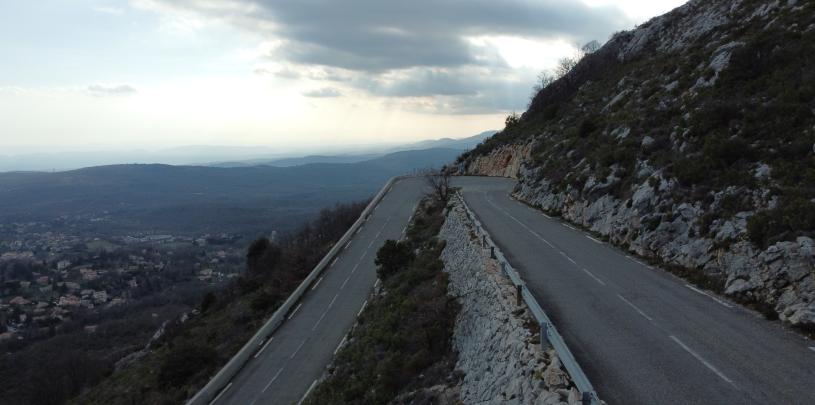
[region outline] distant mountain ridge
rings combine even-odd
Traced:
[[[473,136],[464,138],[444,138],[417,142],[386,149],[382,152],[374,153],[323,155],[311,155],[300,157],[295,157],[272,159],[256,159],[211,163],[205,166],[222,167],[242,167],[260,165],[280,167],[296,166],[315,163],[354,163],[377,159],[390,153],[397,152],[442,149],[466,151],[474,148],[497,132],[492,130],[483,132]]]
[[[462,151],[454,149],[437,148],[396,152],[370,160],[352,163],[315,163],[286,167],[260,166],[234,167],[176,166],[153,164],[136,164],[99,166],[63,172],[18,172],[0,173],[0,221],[44,220],[61,216],[86,216],[106,213],[122,227],[138,223],[140,227],[146,224],[159,229],[194,229],[200,231],[229,231],[233,228],[243,228],[260,218],[274,218],[275,224],[261,226],[282,229],[304,222],[320,209],[335,203],[365,199],[374,194],[390,177],[442,166],[452,162]]]
[[[32,153],[16,155],[4,155],[0,150],[0,172],[17,171],[64,171],[86,167],[136,163],[149,164],[189,165],[223,167],[243,167],[257,165],[266,165],[282,167],[302,165],[312,163],[354,163],[377,158],[395,151],[447,148],[466,150],[471,149],[495,131],[488,131],[474,136],[463,138],[444,138],[400,145],[345,145],[342,152],[330,153],[313,153],[304,152],[300,155],[294,150],[284,150],[268,147],[250,147],[193,145],[153,151],[139,149],[128,151],[69,152],[55,153]]]

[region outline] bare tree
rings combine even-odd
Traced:
[[[431,189],[431,193],[438,201],[443,202],[447,200],[451,191],[450,182],[451,175],[446,171],[427,171],[424,176],[426,183]]]

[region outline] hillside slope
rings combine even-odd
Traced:
[[[538,93],[523,117],[457,160],[456,170],[460,173],[518,178],[516,198],[587,228],[619,246],[664,265],[715,290],[759,307],[768,315],[805,328],[815,327],[815,160],[815,3],[802,1],[732,0],[696,0],[627,32],[618,33],[598,51],[585,57],[573,70]]]

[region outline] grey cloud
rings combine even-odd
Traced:
[[[95,96],[103,97],[124,96],[131,95],[136,93],[136,89],[129,85],[113,85],[115,86],[107,85],[96,84],[88,86],[87,91],[90,95]]]
[[[309,91],[303,93],[303,95],[307,97],[318,98],[326,98],[339,97],[343,94],[338,90],[334,88],[328,87],[323,88]]]
[[[616,7],[593,8],[574,0],[411,0],[407,1],[365,0],[224,0],[217,2],[201,2],[193,0],[156,0],[167,8],[186,13],[194,12],[227,22],[250,31],[282,40],[282,44],[268,57],[297,65],[324,69],[325,75],[303,74],[303,78],[337,82],[385,97],[440,97],[440,108],[458,111],[503,110],[525,107],[534,76],[527,83],[508,71],[506,63],[495,49],[471,44],[466,38],[485,36],[513,36],[536,40],[562,39],[581,44],[594,39],[604,40],[611,32],[633,25],[631,21]],[[398,82],[388,79],[398,72]]]
[[[364,0],[224,0],[215,3],[190,0],[156,0],[170,9],[182,12],[194,11],[213,18],[222,19],[254,32],[272,34],[288,42],[277,52],[291,62],[329,66],[362,71],[379,71],[424,66],[449,67],[484,63],[464,39],[471,36],[494,35],[520,36],[530,38],[564,38],[581,43],[606,37],[613,31],[632,24],[618,8],[604,7],[589,7],[581,2],[572,0],[422,0],[400,1]]]

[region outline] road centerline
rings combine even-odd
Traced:
[[[669,337],[677,343],[681,347],[699,361],[723,380],[728,383],[735,387],[735,383],[710,363],[686,345],[680,340],[676,336],[670,335]]]
[[[278,371],[273,377],[267,384],[263,389],[262,392],[265,392],[276,380],[280,375],[284,369],[286,367],[281,367]]]
[[[654,320],[649,316],[647,314],[634,304],[619,294],[616,295],[624,302],[645,318],[650,321]]]
[[[307,342],[308,338],[307,338],[305,339],[304,339],[294,352],[291,354],[290,359],[294,359],[294,358],[296,355],[304,345]]]

